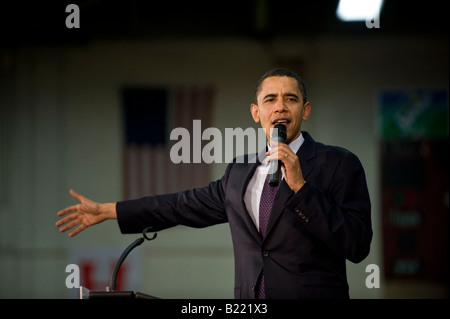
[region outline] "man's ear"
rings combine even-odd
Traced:
[[[250,107],[250,111],[252,115],[254,121],[257,123],[260,121],[259,112],[258,104],[257,106],[256,104],[252,103]]]
[[[310,102],[306,102],[304,106],[303,107],[303,113],[302,117],[303,121],[305,121],[309,118],[311,111],[311,106]]]

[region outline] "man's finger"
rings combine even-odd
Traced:
[[[71,191],[69,191],[72,197],[73,197],[81,202],[84,198],[84,196],[83,196],[72,189],[69,190]]]
[[[59,216],[62,216],[72,212],[76,212],[78,208],[78,205],[80,204],[75,204],[77,205],[74,205],[67,207],[64,209],[57,212],[58,217]]]
[[[72,237],[76,235],[82,231],[86,228],[88,227],[83,224],[79,224],[81,225],[75,229],[75,230],[70,233],[69,234],[70,237]]]
[[[63,226],[59,229],[61,231],[59,232],[64,232],[78,225],[81,221],[77,219],[75,220],[74,220],[67,224]]]
[[[57,226],[58,226],[68,223],[70,221],[74,220],[78,218],[78,214],[72,214],[70,215],[69,215],[59,220],[54,224]]]

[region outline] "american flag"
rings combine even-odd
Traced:
[[[125,125],[125,143],[123,151],[123,163],[124,199],[132,199],[145,196],[170,193],[194,187],[206,186],[210,181],[211,176],[209,163],[192,163],[193,154],[192,145],[193,120],[201,120],[202,130],[211,126],[211,120],[214,92],[212,86],[178,86],[170,89],[136,88],[128,88],[123,91],[123,101]],[[177,127],[184,127],[190,132],[191,140],[191,163],[172,163],[170,156],[170,148],[178,141],[169,141],[170,132]],[[209,141],[201,141],[202,148]]]

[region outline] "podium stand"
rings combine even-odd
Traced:
[[[80,286],[80,299],[116,299],[114,298],[123,299],[162,299],[157,297],[139,292],[134,293],[133,291],[107,291],[109,290],[101,291],[91,291],[85,287]]]
[[[116,291],[116,285],[118,272],[123,262],[129,253],[136,247],[142,244],[145,239],[150,241],[156,238],[157,234],[155,232],[151,238],[147,236],[147,232],[151,231],[151,226],[143,230],[143,237],[136,240],[127,247],[121,255],[116,264],[114,268],[113,272],[111,276],[111,286],[106,288],[104,291],[90,291],[87,287],[80,286],[80,299],[105,299],[109,298],[130,299],[160,299],[160,298],[139,292],[134,293],[133,291]]]

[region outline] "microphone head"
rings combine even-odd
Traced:
[[[287,130],[285,125],[279,123],[275,125],[272,134],[272,140],[279,142],[286,143],[287,134]]]

